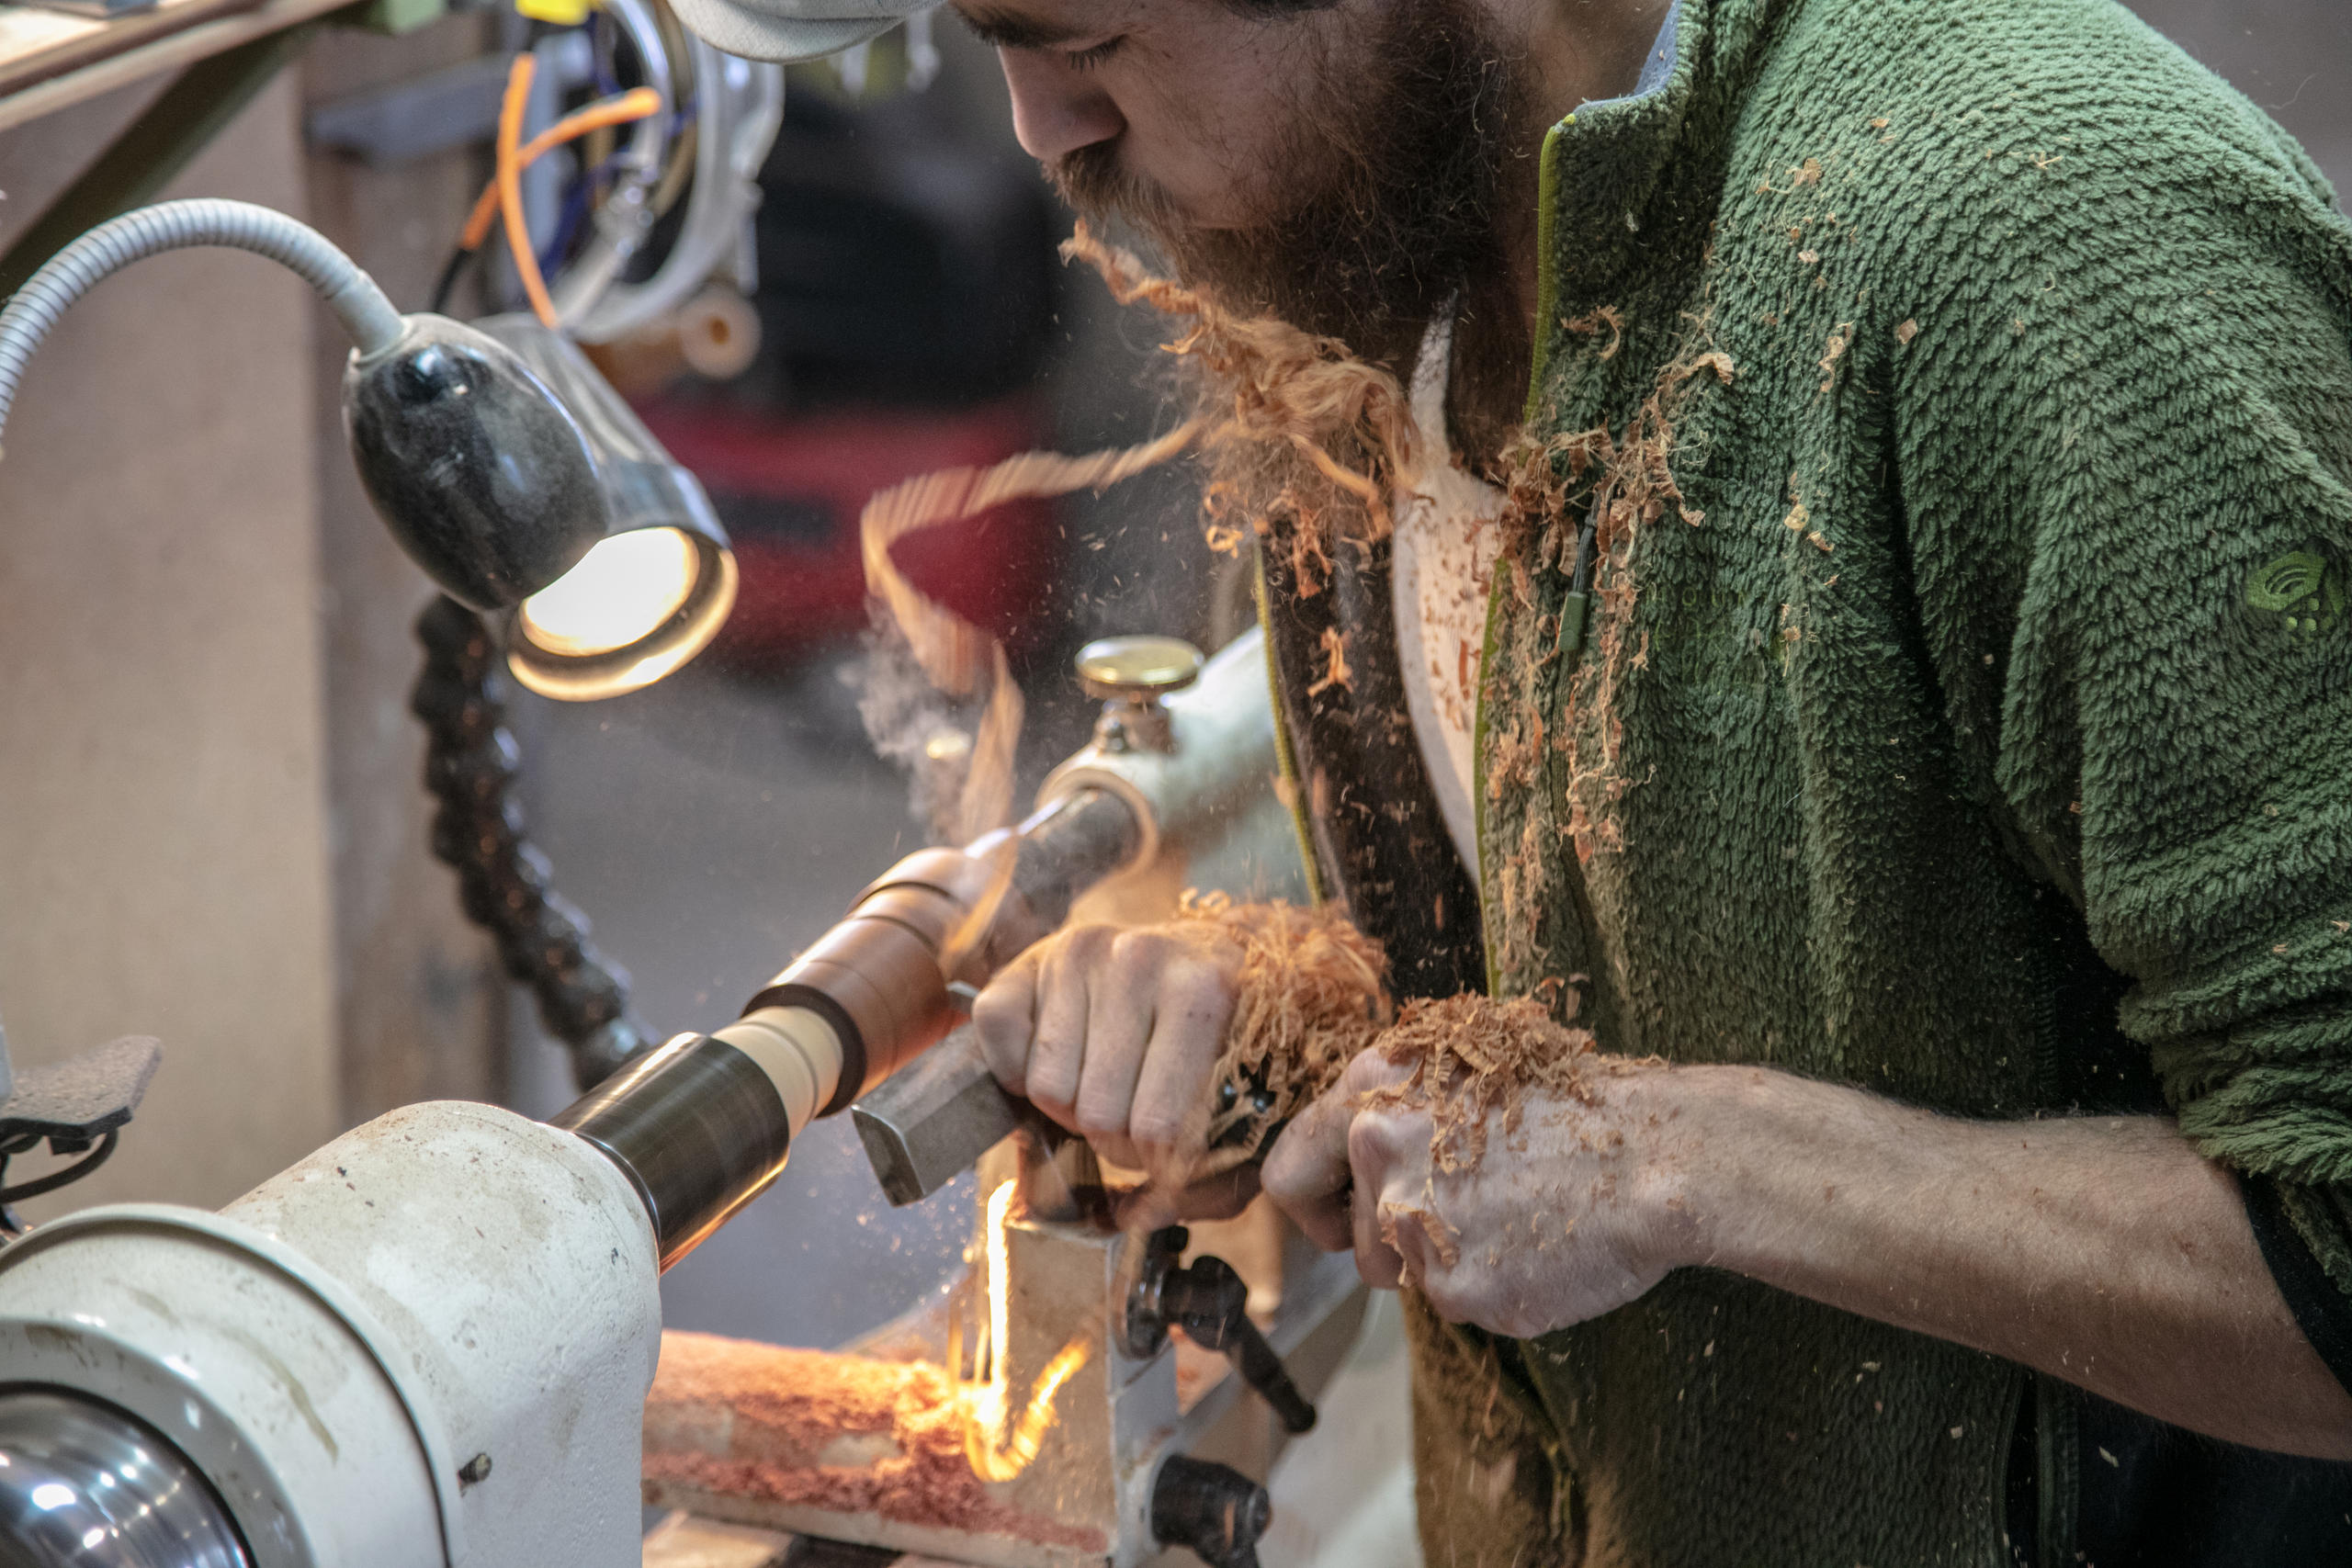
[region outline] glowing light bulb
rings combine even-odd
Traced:
[[[534,645],[558,656],[582,658],[609,653],[647,638],[667,623],[688,602],[702,570],[695,542],[680,529],[662,527],[635,530],[604,539],[558,581],[525,601],[520,609],[521,628]]]

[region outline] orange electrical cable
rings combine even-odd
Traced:
[[[559,321],[531,244],[521,198],[519,157],[522,124],[536,68],[535,57],[526,53],[518,56],[511,68],[500,115],[497,133],[495,184],[512,259],[533,310],[542,323],[553,329]]]
[[[517,154],[518,167],[526,169],[548,152],[595,130],[634,122],[661,112],[661,95],[650,87],[638,87],[619,96],[582,108],[525,142]],[[499,212],[498,186],[495,179],[486,182],[461,233],[459,248],[464,251],[477,250],[486,240]]]

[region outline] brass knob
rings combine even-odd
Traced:
[[[1131,636],[1099,639],[1084,646],[1076,658],[1076,673],[1084,692],[1101,700],[1153,699],[1193,684],[1204,662],[1204,656],[1190,643],[1171,637]]]
[[[1172,726],[1159,698],[1194,683],[1204,663],[1204,656],[1189,642],[1168,637],[1136,636],[1099,639],[1080,649],[1075,669],[1083,691],[1105,703],[1095,730],[1096,743],[1111,752],[1141,750],[1166,751],[1173,749]]]

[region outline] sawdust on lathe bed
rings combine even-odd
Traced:
[[[873,1515],[916,1527],[1016,1536],[1047,1544],[1091,1551],[1103,1546],[1096,1531],[1073,1529],[1005,1503],[974,1474],[966,1454],[966,1416],[947,1369],[928,1361],[888,1361],[673,1331],[664,1333],[657,1374],[646,1405],[643,1474],[650,1484],[846,1516]]]
[[[1532,996],[1500,999],[1467,992],[1451,998],[1408,1002],[1395,1025],[1382,1033],[1376,1044],[1391,1064],[1412,1069],[1405,1080],[1367,1092],[1362,1102],[1366,1110],[1388,1107],[1425,1109],[1432,1120],[1431,1156],[1434,1172],[1453,1173],[1477,1165],[1486,1148],[1489,1119],[1499,1108],[1506,1131],[1517,1125],[1529,1092],[1546,1092],[1590,1103],[1594,1038],[1589,1031],[1560,1023]]]
[[[1278,1127],[1338,1082],[1351,1059],[1375,1039],[1393,1015],[1385,989],[1386,960],[1378,943],[1357,930],[1336,907],[1235,902],[1223,894],[1186,893],[1180,907],[1179,920],[1212,924],[1238,946],[1241,954],[1235,1009],[1211,1082],[1216,1096],[1232,1090],[1232,1103],[1210,1106],[1205,1139],[1212,1151],[1197,1176],[1216,1175],[1262,1153],[1259,1139],[1231,1148],[1216,1148],[1216,1141],[1246,1120]]]

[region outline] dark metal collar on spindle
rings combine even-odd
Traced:
[[[611,1159],[634,1185],[655,1228],[662,1268],[666,1270],[768,1186],[785,1168],[790,1139],[788,1111],[772,1081],[753,1060],[732,1044],[708,1036],[682,1033],[649,1055],[630,1064],[551,1121],[550,1125],[576,1134]]]

